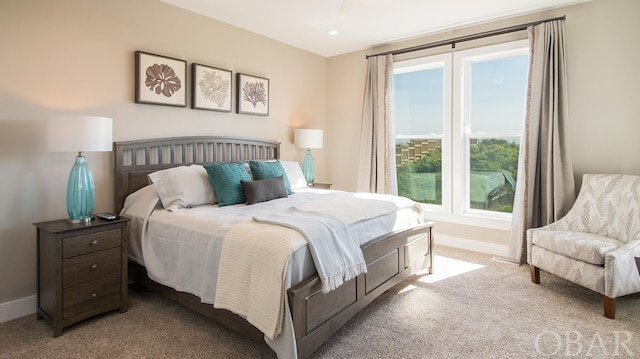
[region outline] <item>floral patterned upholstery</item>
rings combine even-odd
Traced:
[[[640,176],[599,174],[585,174],[580,192],[573,206],[567,215],[552,224],[527,231],[527,258],[530,265],[571,281],[611,298],[640,292],[640,276],[636,275],[635,257],[640,256]]]

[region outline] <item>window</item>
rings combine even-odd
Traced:
[[[510,219],[517,176],[519,146],[525,107],[528,66],[528,40],[445,54],[396,62],[394,66],[394,82],[396,117],[396,162],[399,194],[423,203],[431,210],[454,215],[473,215],[478,217]]]

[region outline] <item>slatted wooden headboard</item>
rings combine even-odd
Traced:
[[[115,167],[114,190],[114,213],[119,213],[123,206],[125,198],[131,193],[149,184],[147,175],[152,172],[172,167],[186,165],[219,162],[228,162],[252,160],[269,160],[280,159],[280,143],[278,142],[238,138],[213,136],[193,136],[191,137],[176,137],[118,142],[114,142],[114,163]]]

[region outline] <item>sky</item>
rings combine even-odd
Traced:
[[[471,72],[471,86],[470,114],[471,132],[515,132],[520,133],[524,116],[528,62],[528,55],[519,55],[506,58],[473,62],[470,66]],[[443,134],[444,69],[440,67],[426,70],[396,74],[394,78],[396,117],[396,135]]]

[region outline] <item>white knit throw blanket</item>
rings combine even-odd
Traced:
[[[255,221],[285,226],[299,231],[306,239],[320,279],[322,284],[322,292],[326,293],[337,288],[345,282],[367,272],[367,268],[361,248],[353,236],[348,224],[333,216],[327,214],[311,211],[304,211],[292,206],[287,212],[252,217]]]
[[[254,221],[245,221],[234,226],[226,233],[219,265],[219,270],[214,307],[228,310],[245,317],[247,321],[264,333],[268,338],[273,339],[281,333],[284,315],[286,292],[286,278],[291,255],[296,249],[306,245],[306,241],[300,233],[290,228],[279,226],[266,226]]]

